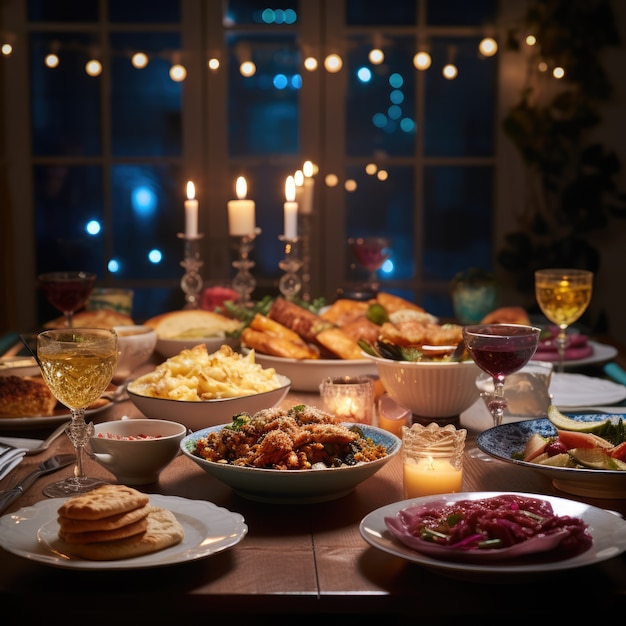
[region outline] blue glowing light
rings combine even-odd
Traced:
[[[148,254],[148,258],[151,263],[156,264],[160,263],[162,260],[162,254],[160,250],[156,249],[151,249]]]
[[[86,232],[90,235],[95,235],[99,234],[101,230],[101,227],[100,223],[96,220],[90,220],[87,224],[85,228]]]
[[[364,83],[368,82],[372,79],[372,74],[370,69],[366,67],[362,67],[357,70],[357,76],[360,81]]]
[[[114,273],[118,273],[120,269],[120,265],[118,261],[114,259],[112,259],[108,262],[107,267],[109,272]]]

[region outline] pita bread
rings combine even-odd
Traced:
[[[67,532],[62,528],[60,528],[58,534],[61,539],[68,543],[75,544],[84,544],[106,542],[118,540],[134,536],[145,532],[148,526],[147,515],[145,517],[121,527],[110,530],[99,530],[87,532],[78,532],[80,533]]]
[[[61,548],[68,553],[84,559],[102,561],[126,559],[156,552],[179,543],[184,539],[184,530],[172,512],[166,509],[152,507],[147,517],[147,529],[144,533],[118,540],[93,543],[71,544],[61,541]]]
[[[73,316],[73,326],[77,328],[100,328],[109,329],[115,326],[134,325],[134,320],[129,316],[111,309],[103,308],[104,309],[86,310],[80,311]],[[65,320],[63,316],[49,321],[45,325],[46,328],[65,328]]]
[[[112,485],[106,484],[84,494],[67,499],[58,510],[58,516],[65,518],[84,520],[96,520],[131,511],[147,505],[149,501],[148,496],[130,487],[123,485]]]
[[[73,519],[60,516],[57,519],[61,529],[64,533],[88,533],[96,531],[108,531],[116,529],[138,521],[146,517],[150,509],[149,505],[126,512],[94,520]]]

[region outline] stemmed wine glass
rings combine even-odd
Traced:
[[[479,368],[492,377],[494,386],[494,392],[488,402],[488,407],[493,419],[494,426],[498,426],[502,423],[503,413],[508,403],[503,393],[506,376],[516,372],[525,366],[533,356],[537,348],[541,330],[536,327],[513,324],[479,324],[466,326],[462,330],[465,345],[470,355]]]
[[[54,396],[71,411],[71,421],[65,431],[75,447],[77,462],[75,475],[64,480],[53,483],[44,489],[44,494],[51,497],[62,497],[86,492],[107,481],[85,476],[83,468],[83,449],[94,432],[93,423],[85,424],[85,409],[101,396],[111,381],[118,360],[117,335],[112,329],[85,328],[83,329],[61,329],[44,331],[37,336],[37,354],[43,377]]]
[[[573,269],[543,269],[535,272],[535,292],[537,301],[544,315],[559,328],[556,340],[559,360],[557,372],[564,372],[565,349],[567,344],[567,329],[573,322],[577,321],[587,308],[591,299],[593,279],[593,272],[585,270]]]
[[[95,274],[82,271],[70,271],[68,272],[54,272],[42,274],[38,276],[39,283],[44,290],[48,301],[65,315],[65,326],[69,328],[73,326],[73,314],[87,304],[97,278]]]
[[[391,254],[391,243],[389,239],[384,237],[360,237],[356,238],[350,238],[348,242],[352,249],[358,263],[369,272],[367,287],[373,291],[377,291],[379,287],[379,283],[377,273]]]

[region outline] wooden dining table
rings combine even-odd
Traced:
[[[579,612],[592,610],[598,618],[626,605],[626,554],[583,567],[555,571],[500,575],[496,567],[490,575],[433,569],[371,546],[361,535],[358,527],[365,516],[380,507],[403,500],[402,459],[399,453],[374,475],[356,487],[351,493],[335,500],[306,504],[272,504],[245,499],[207,473],[182,454],[163,470],[157,483],[140,487],[146,493],[208,501],[242,515],[249,531],[235,546],[201,559],[156,568],[111,570],[58,568],[0,550],[0,596],[4,607],[17,607],[32,620],[55,617],[66,622],[109,625],[115,621],[155,623],[240,623],[250,619],[262,623],[293,617],[342,624],[348,619],[368,618],[367,623],[401,617],[423,624],[458,624],[469,618],[487,618],[498,623],[551,623],[553,619],[575,621]],[[464,461],[463,491],[514,492],[551,495],[576,500],[626,516],[626,500],[582,497],[559,491],[545,475],[507,462],[474,458],[467,453],[474,446],[477,430],[469,430]],[[20,466],[0,482],[0,490],[10,487],[52,455],[73,450],[68,438],[62,435],[43,453],[25,457]],[[72,473],[72,466],[41,478],[3,514],[8,515],[45,499],[42,487]],[[95,421],[145,417],[126,399],[93,417]],[[287,407],[302,403],[320,406],[319,394],[291,391],[280,405]],[[85,461],[85,473],[115,482],[114,476],[89,457]],[[54,428],[17,432],[21,436],[45,436]],[[15,435],[15,431],[3,431],[0,435]],[[147,363],[138,373],[154,367]]]

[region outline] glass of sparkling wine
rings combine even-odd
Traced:
[[[565,350],[567,343],[567,328],[573,323],[578,320],[587,308],[591,299],[593,279],[592,271],[573,269],[543,269],[535,272],[535,292],[537,301],[543,313],[549,321],[557,325],[559,329],[556,339],[559,360],[558,371],[563,373],[564,369]]]
[[[493,379],[494,392],[488,402],[488,407],[493,418],[494,426],[498,426],[502,423],[503,413],[507,405],[506,399],[503,392],[506,377],[516,372],[525,366],[533,356],[537,348],[541,330],[536,327],[512,324],[480,324],[466,326],[462,329],[464,341],[470,355],[476,364]]]
[[[105,482],[99,479],[86,477],[83,468],[83,449],[94,432],[93,423],[85,423],[85,409],[101,396],[111,381],[116,365],[118,356],[116,332],[108,329],[80,328],[43,331],[37,337],[37,354],[44,380],[57,400],[69,408],[71,412],[71,422],[65,430],[75,449],[77,460],[75,475],[47,486],[42,492],[49,497],[61,497],[84,493]]]

